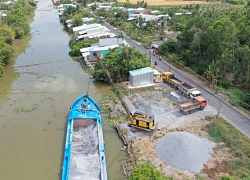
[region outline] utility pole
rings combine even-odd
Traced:
[[[152,65],[152,45],[150,43],[150,62]]]
[[[219,117],[221,112],[222,105],[222,101],[219,97],[219,102],[217,111],[217,115],[215,116]]]

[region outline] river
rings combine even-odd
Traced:
[[[0,165],[1,179],[8,180],[56,180],[60,179],[65,137],[66,125],[69,108],[74,100],[82,94],[87,92],[87,85],[90,77],[86,70],[85,72],[79,63],[71,59],[68,54],[69,50],[68,44],[70,37],[63,29],[58,17],[57,11],[50,0],[40,0],[33,20],[31,23],[31,35],[15,43],[14,48],[20,53],[12,64],[8,65],[0,82],[0,141],[1,145],[0,152]],[[108,173],[109,179],[125,179],[120,163],[123,154],[120,150],[122,144],[114,129],[108,125],[108,121],[107,117],[103,116],[104,132],[104,137],[106,144],[106,150]],[[97,102],[101,100],[103,96],[111,90],[109,85],[94,82],[91,78],[89,89],[89,93]]]

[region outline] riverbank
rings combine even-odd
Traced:
[[[0,17],[2,18],[2,22],[0,26],[1,48],[0,57],[1,55],[0,62],[0,75],[1,77],[4,72],[4,67],[6,67],[17,56],[18,52],[15,52],[15,49],[12,49],[12,44],[26,36],[29,32],[30,31],[30,27],[29,25],[30,21],[34,15],[34,12],[36,8],[36,3],[31,1],[23,0],[25,1],[19,2],[14,2],[6,6],[7,10],[9,7],[8,14],[4,17]]]

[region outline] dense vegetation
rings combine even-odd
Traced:
[[[129,180],[173,180],[173,177],[166,177],[154,166],[152,164],[138,163],[134,169],[129,177]]]
[[[219,142],[217,143],[223,142],[226,147],[230,148],[233,157],[229,160],[227,164],[228,166],[231,170],[233,174],[232,175],[237,178],[235,179],[249,180],[250,178],[250,145],[249,147],[250,142],[249,138],[248,138],[231,125],[227,122],[225,120],[218,118],[220,119],[215,119],[211,124],[206,127],[206,129],[209,134],[213,139],[214,141]]]
[[[80,6],[81,5],[77,5],[76,8],[70,6],[66,8],[65,9],[63,12],[61,20],[63,24],[66,24],[66,20],[74,19],[73,20],[73,27],[79,26],[83,24],[82,18],[85,17],[92,17],[92,16],[89,11],[85,10],[83,11]]]
[[[69,45],[71,49],[71,51],[69,53],[70,56],[81,56],[81,54],[80,49],[82,48],[89,47],[91,46],[91,42],[82,41],[78,42],[77,41],[75,38],[72,38],[69,43]]]
[[[197,73],[207,78],[210,83],[214,85],[217,85],[225,89],[231,88],[231,86],[250,91],[250,63],[249,65],[250,57],[250,51],[249,47],[250,43],[250,15],[249,13],[250,9],[249,5],[244,7],[224,8],[219,9],[215,8],[209,10],[205,9],[186,22],[181,34],[178,37],[178,42],[169,41],[165,42],[159,49],[161,53],[166,55],[169,57],[178,61],[182,64],[192,68]],[[247,92],[241,94],[238,98],[242,102],[240,105],[250,108],[246,103],[250,104],[250,99]]]
[[[147,58],[145,54],[143,54],[134,48],[128,47],[124,47],[122,50],[118,49],[114,49],[110,51],[110,52],[106,54],[105,58],[102,59],[102,61],[105,66],[110,73],[110,74],[114,81],[125,81],[127,80],[129,75],[129,71],[132,70],[146,67],[150,66],[150,62],[148,58]],[[96,63],[93,73],[93,77],[98,80],[101,79],[105,78],[105,76],[101,67],[99,63]]]
[[[141,17],[134,21],[128,22],[128,14],[118,9],[107,11],[103,9],[97,9],[94,6],[90,8],[95,11],[95,15],[105,17],[106,21],[124,31],[132,39],[141,42],[144,47],[149,47],[152,41],[165,39],[164,30],[168,30],[181,31],[177,42],[169,40],[162,45],[159,49],[160,53],[191,69],[205,78],[214,86],[220,86],[216,88],[226,94],[230,103],[241,106],[250,110],[250,97],[249,93],[250,87],[249,61],[250,57],[249,42],[250,29],[249,3],[245,6],[237,6],[222,3],[208,6],[196,5],[187,5],[183,6],[166,8],[160,7],[149,7],[152,9],[159,10],[161,14],[169,14],[172,19],[160,19],[157,21],[146,21]],[[81,18],[91,16],[88,11],[81,11],[79,5],[76,9],[68,8],[63,15],[63,20],[70,19],[74,19],[74,26],[82,24]],[[129,8],[147,7],[147,3],[143,2],[139,2],[136,4],[126,3],[115,3],[114,6],[121,6]],[[177,12],[191,12],[192,15],[173,16]],[[77,53],[71,51],[70,55],[78,55],[79,50],[76,50]],[[246,5],[246,2],[241,1]]]
[[[0,75],[2,75],[4,68],[9,62],[11,57],[13,56],[14,52],[11,47],[11,45],[15,39],[19,39],[21,38],[28,33],[30,29],[29,24],[27,17],[29,15],[33,12],[36,6],[36,4],[32,1],[19,0],[18,2],[13,3],[13,5],[4,7],[10,11],[7,16],[2,18],[3,20],[1,25],[0,26]]]

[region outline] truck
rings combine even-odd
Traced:
[[[172,87],[179,90],[181,93],[187,97],[192,98],[203,95],[202,94],[202,93],[194,87],[189,84],[186,82],[181,81],[180,79],[176,78],[172,72],[163,72],[162,74],[162,78],[163,82],[164,82],[168,84]]]
[[[197,90],[197,89],[186,82],[181,83],[178,87],[179,91],[186,96],[192,98],[199,96],[203,95],[202,94],[201,92]]]
[[[172,87],[176,89],[178,89],[179,85],[183,83],[184,82],[180,80],[177,78],[173,76],[175,75],[171,72],[163,72],[162,75],[162,80],[166,83],[170,85]]]
[[[153,131],[157,129],[157,123],[156,125],[154,117],[153,115],[149,115],[145,113],[138,111],[137,111],[132,115],[133,119],[132,122],[128,124],[131,128],[132,127],[142,130],[149,131]]]
[[[191,114],[194,110],[198,109],[203,110],[206,106],[208,104],[206,99],[200,96],[198,96],[191,99],[187,99],[182,101],[178,103],[177,104],[178,109],[182,112],[186,114]]]

